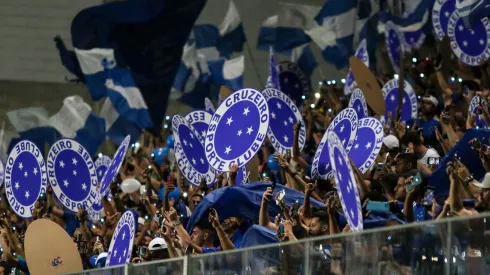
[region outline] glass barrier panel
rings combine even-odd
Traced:
[[[66,275],[76,275],[74,274],[81,275],[124,275],[128,274],[126,270],[128,266],[126,265],[121,265],[119,266],[109,267],[93,269],[88,270],[78,273],[71,273]]]
[[[184,257],[180,258],[158,261],[153,261],[136,264],[131,265],[129,274],[134,275],[150,275],[154,274],[165,275],[183,275],[185,271],[184,268]]]

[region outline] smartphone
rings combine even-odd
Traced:
[[[144,220],[149,220],[149,216],[147,215],[146,214],[144,218],[146,219]]]
[[[153,153],[150,154],[152,161],[153,162],[155,162],[155,154]]]
[[[141,246],[139,246],[138,250],[138,254],[141,258],[142,257],[146,256],[146,251],[145,247]]]
[[[427,186],[426,188],[422,202],[422,205],[425,206],[430,206],[432,205],[432,201],[434,198],[434,194],[435,188],[432,186]]]
[[[410,191],[418,185],[420,185],[422,183],[423,179],[421,174],[419,173],[416,174],[416,175],[412,177],[411,183],[406,186],[407,193],[409,191]]]
[[[377,163],[377,169],[379,170],[383,169],[384,165],[384,163],[380,162],[381,163]]]
[[[287,149],[286,152],[286,158],[291,158],[291,149]]]
[[[428,157],[428,164],[432,166],[436,166],[439,165],[440,161],[440,158],[438,157]]]
[[[473,139],[469,142],[471,146],[472,149],[474,150],[478,150],[480,149],[482,145],[480,140],[476,138]]]
[[[12,226],[12,230],[15,231],[16,231],[16,227],[14,226]]]
[[[281,224],[279,226],[279,231],[278,233],[279,237],[285,236],[284,235],[284,226],[285,225]]]
[[[276,196],[276,204],[279,205],[282,200],[283,202],[283,200],[285,196],[285,191],[284,189],[280,191],[279,191]]]
[[[172,174],[171,173],[168,177],[167,183],[172,186],[174,186],[174,178]]]
[[[104,221],[104,218],[101,218],[100,221],[102,223],[104,223],[105,219]]]
[[[466,86],[464,86],[463,89],[463,93],[466,97],[468,95],[469,91],[468,87]]]
[[[273,192],[276,186],[276,182],[272,182],[271,184],[271,188]]]
[[[214,217],[216,217],[217,214],[215,209],[213,208],[211,208],[210,211],[210,215]]]
[[[368,201],[368,202],[366,205],[366,209],[367,211],[384,212],[390,212],[390,206],[389,202],[370,201]]]

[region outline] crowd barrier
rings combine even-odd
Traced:
[[[215,253],[189,256],[179,258],[91,270],[78,274],[91,275],[121,275],[125,274],[138,275],[161,274],[238,274],[242,275],[257,274],[436,274],[440,275],[469,274],[490,274],[490,237],[486,237],[487,221],[490,221],[490,213],[476,216],[466,217],[455,217],[434,221],[379,228],[358,233],[347,233],[330,236],[306,239],[298,241],[240,249]]]

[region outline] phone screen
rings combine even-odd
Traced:
[[[428,186],[425,191],[423,200],[422,204],[425,206],[427,206],[432,205],[432,201],[434,197],[434,188],[430,186]]]

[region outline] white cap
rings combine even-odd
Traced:
[[[398,148],[399,146],[399,142],[398,138],[393,135],[388,135],[383,138],[383,143],[387,148],[391,150],[391,149]]]
[[[480,183],[473,182],[472,184],[477,187],[484,189],[490,189],[490,173],[486,173],[482,182]]]
[[[104,252],[100,253],[97,257],[95,261],[96,265],[97,267],[99,262],[99,261],[103,259],[107,258],[108,254],[107,252]]]
[[[167,249],[167,245],[164,239],[159,237],[158,237],[156,238],[155,238],[150,242],[148,247],[150,251],[156,251],[160,250]]]
[[[424,95],[423,100],[431,103],[435,105],[433,106],[438,106],[438,101],[434,96],[430,95],[429,96],[425,96]]]

